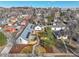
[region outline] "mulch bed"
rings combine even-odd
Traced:
[[[54,53],[52,48],[44,47],[46,49],[46,53]]]
[[[34,46],[30,44],[16,44],[16,45],[12,47],[9,53],[20,53],[23,48],[29,46]],[[45,46],[42,46],[46,49],[46,53],[54,53],[54,50],[51,48],[49,48]]]
[[[23,48],[29,46],[34,46],[30,44],[17,44],[15,45],[11,48],[11,49],[9,53],[20,53]]]

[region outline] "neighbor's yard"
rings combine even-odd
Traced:
[[[2,46],[6,44],[7,40],[5,39],[7,39],[5,35],[1,32],[0,33],[0,46]]]

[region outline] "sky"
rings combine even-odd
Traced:
[[[0,7],[54,7],[67,8],[71,7],[71,8],[75,7],[79,7],[79,1],[0,1]]]

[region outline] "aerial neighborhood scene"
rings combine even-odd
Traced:
[[[58,2],[48,1],[4,1],[0,1],[0,57],[41,57],[39,56],[46,57],[62,57],[60,56],[67,57],[79,57],[79,2],[77,1],[65,1],[67,2],[62,1]]]

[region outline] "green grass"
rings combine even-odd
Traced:
[[[5,39],[7,39],[5,35],[1,32],[0,33],[0,46],[2,46],[6,44],[7,40]]]
[[[43,35],[41,36],[45,37],[44,36],[48,38],[46,39],[41,40],[42,43],[40,43],[44,46],[52,47],[55,46],[56,42],[56,38],[54,36],[53,32],[50,27],[46,27],[44,33],[43,31]],[[46,34],[45,35],[45,33],[46,33]]]

